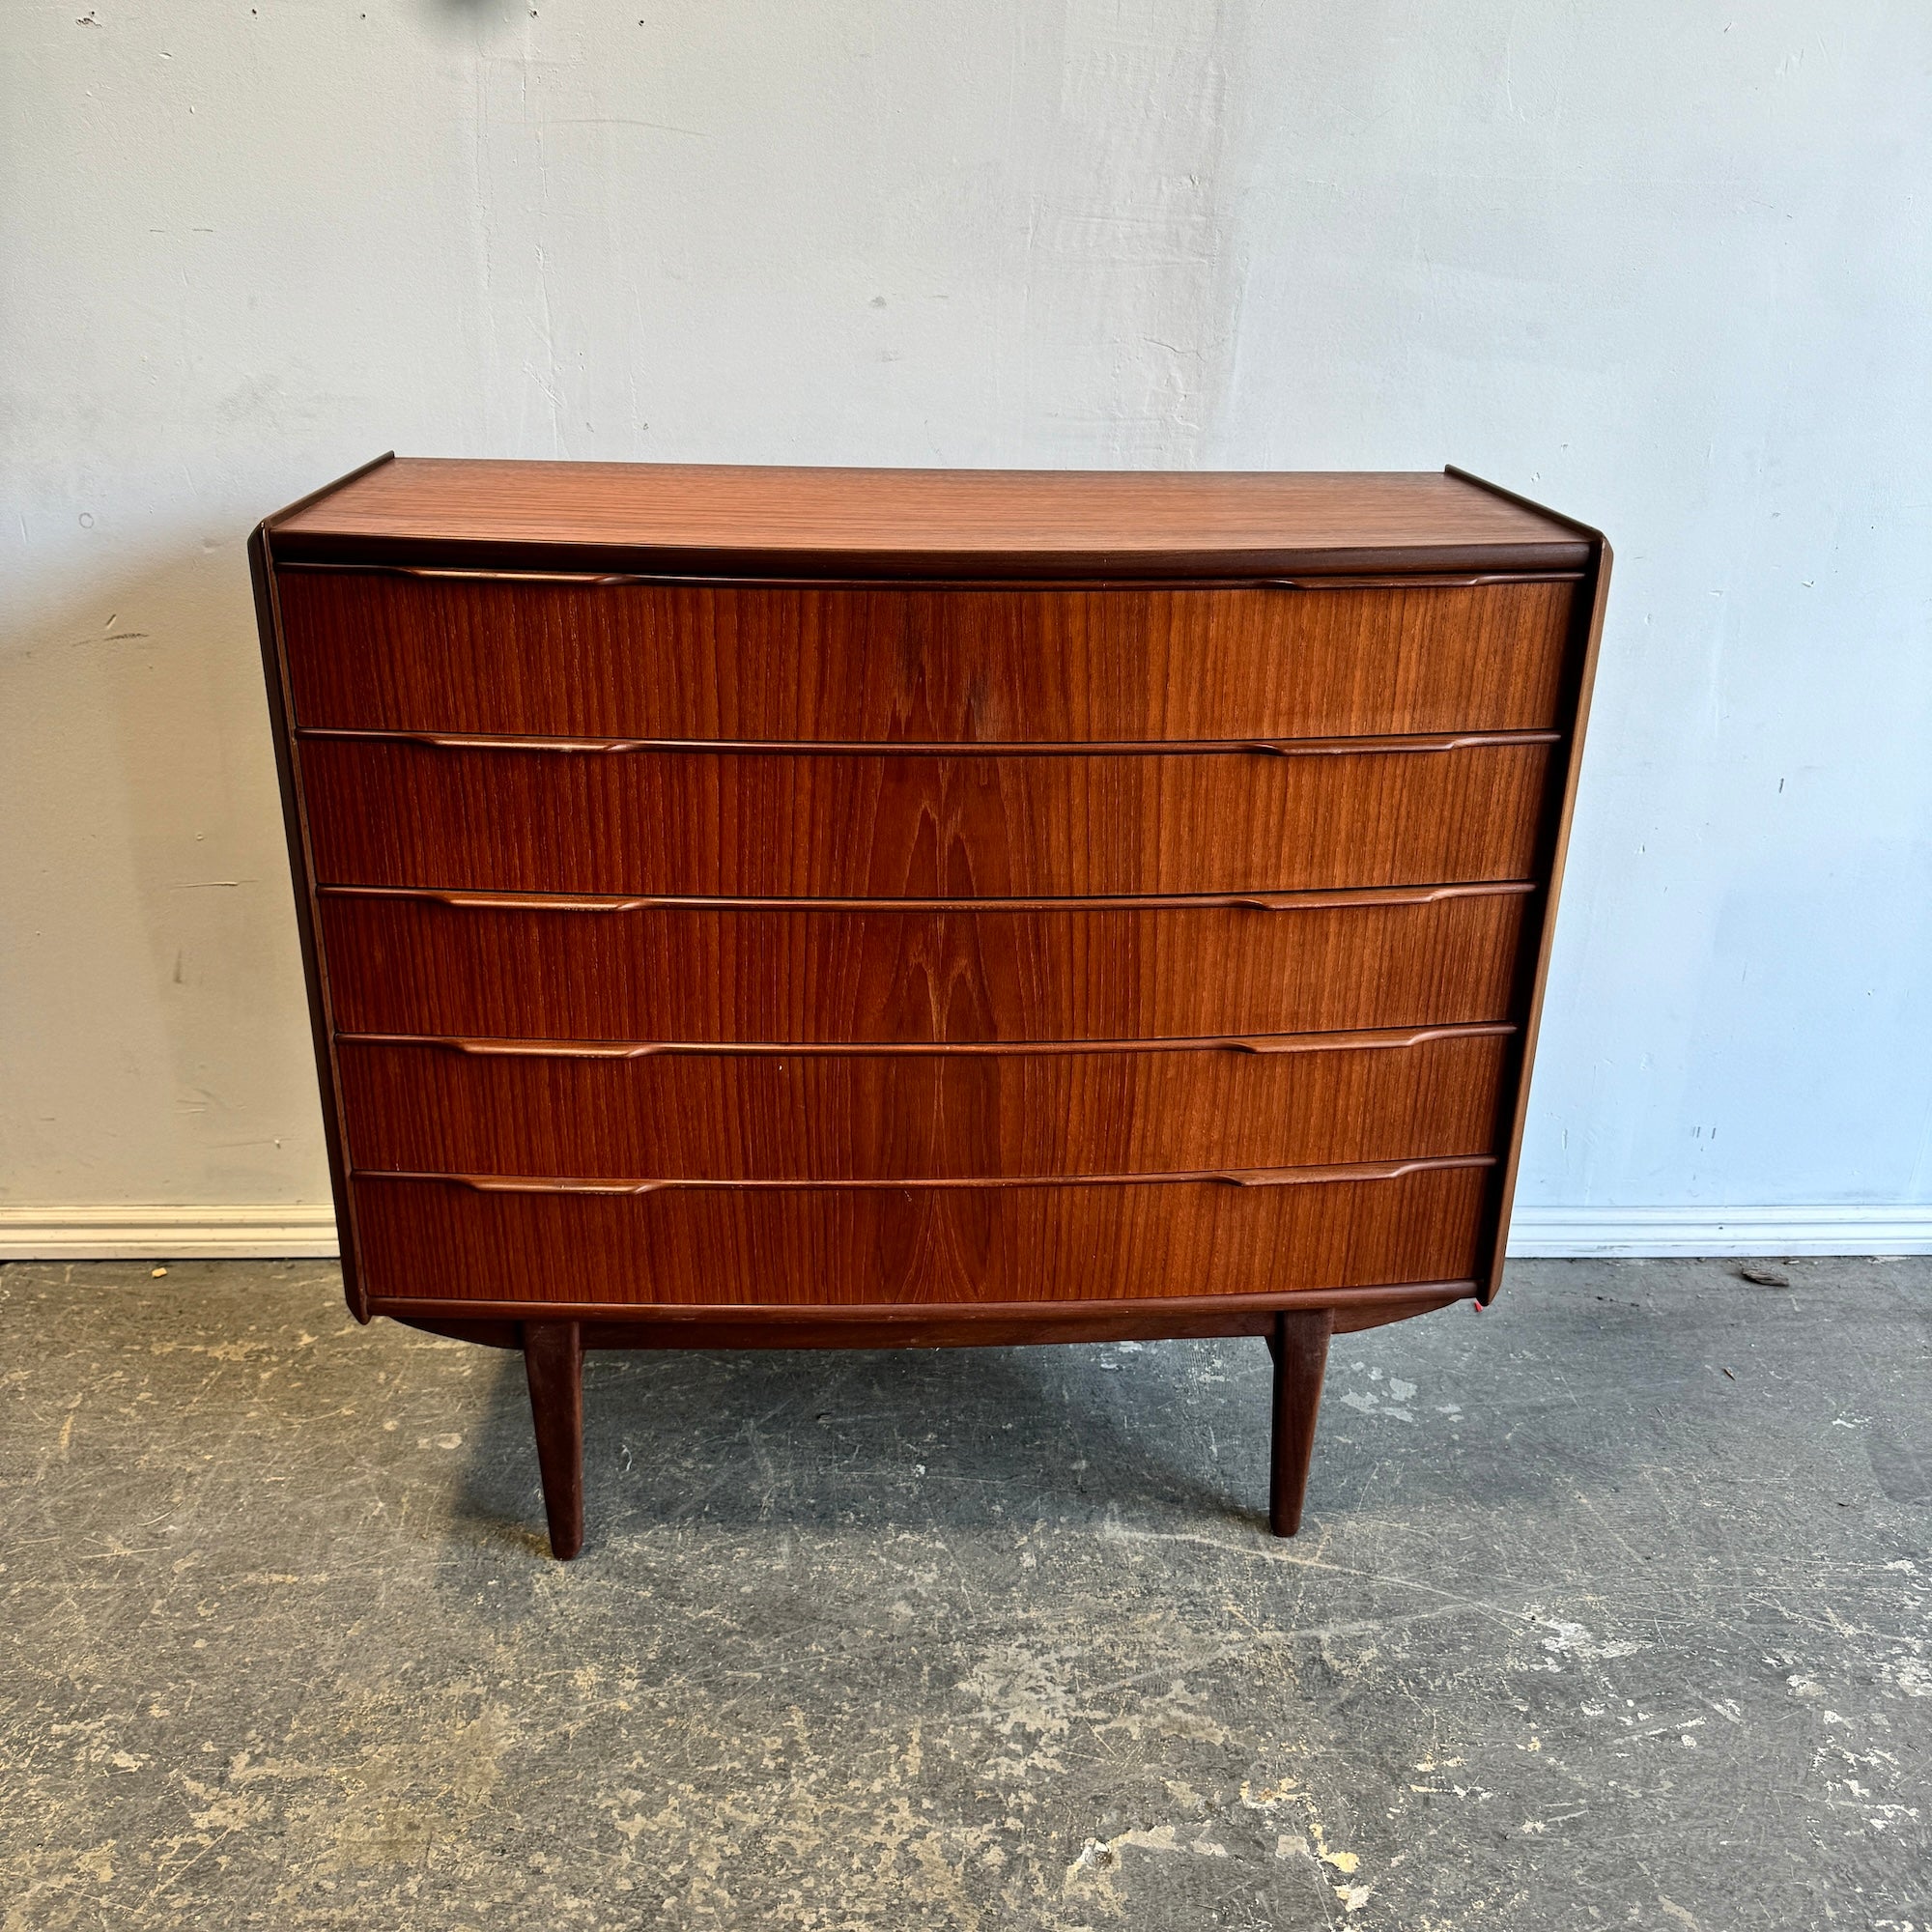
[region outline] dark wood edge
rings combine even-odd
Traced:
[[[297,772],[287,672],[269,528],[266,523],[251,532],[248,549],[266,689],[288,850],[328,1165],[335,1208],[345,1294],[351,1313],[365,1323],[370,1318],[367,1298],[360,1285],[353,1202],[343,1137],[326,964],[319,941],[315,884],[306,820]]]
[[[389,450],[350,470],[265,518],[261,528],[271,532],[281,524],[396,459],[395,450]]]
[[[552,575],[565,558],[571,574],[758,582],[985,584],[1094,586],[1101,582],[1139,585],[1212,581],[1236,587],[1313,575],[1406,577],[1446,574],[1530,574],[1571,571],[1586,560],[1581,545],[1561,540],[1456,547],[1119,553],[1043,552],[1021,560],[1009,550],[987,553],[960,552],[827,551],[812,558],[794,551],[712,548],[685,550],[290,531],[286,554],[291,561],[461,567]]]
[[[1581,756],[1602,638],[1613,554],[1607,539],[1596,528],[1452,466],[1446,473],[1572,527],[1590,544],[1590,559],[1573,613],[1572,637],[1558,723],[1567,743],[1555,755],[1564,762],[1560,784],[1552,785],[1539,836],[1537,871],[1548,887],[1526,916],[1535,925],[1523,935],[1525,964],[1511,1007],[1522,1029],[1511,1047],[1512,1074],[1503,1084],[1504,1111],[1493,1144],[1502,1151],[1484,1230],[1478,1306],[1492,1304],[1502,1283],[1535,1056],[1555,930],[1555,916],[1580,777]]]
[[[559,755],[694,754],[720,756],[820,756],[852,759],[927,757],[958,762],[1040,758],[1231,755],[1281,757],[1400,754],[1429,755],[1559,743],[1562,734],[1554,728],[1288,739],[1075,741],[928,741],[836,740],[760,741],[688,739],[581,738],[561,735],[444,732],[409,729],[297,725],[298,741],[405,744],[441,751],[552,753]]]
[[[1111,576],[1089,569],[1068,576],[1003,575],[990,570],[959,577],[868,573],[849,569],[846,557],[812,575],[800,575],[796,553],[788,571],[750,572],[737,567],[710,573],[689,568],[647,571],[586,566],[575,569],[510,568],[372,560],[383,539],[329,539],[345,549],[341,559],[284,558],[281,567],[293,573],[399,576],[427,581],[450,580],[600,587],[643,586],[731,589],[860,589],[913,586],[927,589],[1100,591],[1113,588],[1192,590],[1233,589],[1334,590],[1392,588],[1462,588],[1555,582],[1576,582],[1584,575],[1580,551],[1559,566],[1399,570],[1381,574],[1342,564],[1326,571],[1304,569],[1286,575],[1258,575],[1252,570],[1210,576],[1182,564],[1155,573]],[[397,539],[435,557],[445,548],[430,539]],[[326,496],[354,477],[327,486],[317,497]],[[292,515],[313,497],[278,515]],[[291,532],[291,542],[309,541]]]
[[[325,883],[316,888],[319,896],[332,898],[381,898],[434,902],[455,909],[527,912],[580,912],[591,915],[665,910],[723,912],[845,913],[908,915],[1176,910],[1253,910],[1266,912],[1426,905],[1459,898],[1537,895],[1543,881],[1535,878],[1419,886],[1196,895],[1087,895],[907,899],[900,898],[696,895],[529,893]]]
[[[1352,1332],[1446,1307],[1476,1295],[1476,1282],[1457,1281],[1319,1292],[1072,1303],[937,1303],[919,1308],[874,1304],[839,1308],[768,1305],[613,1306],[609,1303],[467,1302],[378,1296],[373,1312],[435,1333],[504,1348],[521,1347],[521,1322],[568,1319],[583,1322],[586,1349],[781,1349],[1009,1346],[1047,1343],[1180,1339],[1268,1333],[1277,1310],[1331,1310],[1336,1332]]]
[[[845,1192],[850,1193],[982,1192],[1014,1189],[1208,1185],[1259,1190],[1300,1185],[1362,1184],[1400,1180],[1415,1173],[1493,1167],[1496,1155],[1480,1153],[1353,1163],[1273,1168],[835,1179],[804,1179],[580,1178],[354,1168],[350,1178],[356,1183],[437,1184],[479,1193],[543,1197],[634,1199],[660,1193]]]
[[[1259,1059],[1318,1052],[1409,1049],[1447,1038],[1510,1036],[1519,1030],[1513,1020],[1323,1033],[1106,1039],[967,1042],[695,1042],[554,1040],[481,1037],[337,1033],[338,1044],[429,1049],[485,1058],[555,1058],[611,1061],[671,1057],[863,1058],[1057,1056],[1085,1054],[1229,1051]]]

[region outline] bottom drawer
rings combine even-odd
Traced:
[[[352,1181],[360,1283],[370,1298],[448,1303],[558,1302],[611,1305],[842,1305],[1135,1299],[1466,1280],[1475,1277],[1489,1159],[1454,1163],[1301,1171],[1301,1179],[1239,1185],[1216,1179],[918,1186],[659,1186],[641,1193],[566,1191],[539,1182],[485,1187],[453,1179],[359,1175]]]

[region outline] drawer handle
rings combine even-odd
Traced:
[[[660,1056],[677,1049],[659,1042],[627,1043],[516,1041],[463,1037],[434,1039],[423,1042],[470,1057],[510,1058],[559,1058],[607,1061],[634,1061]]]
[[[833,756],[844,758],[923,757],[957,761],[1249,753],[1284,757],[1450,753],[1466,750],[1548,745],[1560,742],[1562,734],[1554,729],[1286,739],[1079,741],[952,741],[830,740],[770,741],[715,739],[587,738],[525,734],[470,733],[310,726],[298,728],[298,740],[409,744],[434,750],[573,754],[690,753],[717,756]]]
[[[645,1196],[672,1183],[656,1180],[627,1180],[607,1182],[471,1175],[449,1175],[445,1176],[399,1176],[398,1179],[436,1179],[481,1193],[623,1196]]]
[[[1209,902],[1234,907],[1270,912],[1383,905],[1427,905],[1458,898],[1528,894],[1536,889],[1535,881],[1502,881],[1410,888],[1377,888],[1231,895]]]
[[[650,898],[581,897],[551,895],[494,894],[478,892],[444,892],[403,889],[364,895],[402,897],[429,901],[457,909],[557,912],[594,914],[631,913],[647,910],[666,902]]]
[[[427,580],[499,582],[514,583],[557,583],[596,586],[608,586],[679,581],[675,579],[662,580],[626,573],[594,573],[403,565],[366,567],[373,573]]]
[[[665,910],[692,912],[849,913],[875,915],[971,916],[1004,913],[1123,912],[1240,909],[1277,911],[1423,905],[1463,897],[1520,896],[1539,891],[1538,880],[1508,880],[1434,886],[1322,889],[1278,893],[956,898],[752,897],[710,895],[602,896],[329,884],[316,888],[324,899],[392,899],[442,905],[453,909],[607,914]]]
[[[1406,1049],[1457,1037],[1504,1037],[1518,1031],[1511,1021],[1438,1026],[1406,1031],[1341,1032],[1329,1035],[1272,1035],[1228,1037],[1212,1042],[1225,1050],[1254,1056],[1286,1056],[1303,1053],[1347,1050]]]
[[[1345,1166],[1224,1171],[1194,1177],[1244,1188],[1263,1188],[1341,1180],[1360,1182],[1393,1180],[1420,1172],[1453,1169],[1486,1168],[1496,1164],[1493,1154],[1422,1158],[1398,1162],[1355,1164]]]
[[[574,754],[628,753],[653,749],[652,741],[639,739],[582,739],[558,737],[526,737],[417,732],[354,734],[400,739],[439,750],[513,751]]]
[[[1481,573],[1435,573],[1390,574],[1375,576],[1316,574],[1250,580],[1260,587],[1297,590],[1476,587],[1543,582],[1577,582],[1582,581],[1582,570],[1532,570]]]
[[[662,1191],[755,1192],[805,1191],[904,1192],[1063,1186],[1137,1185],[1158,1183],[1212,1183],[1251,1188],[1344,1182],[1384,1182],[1426,1171],[1489,1168],[1496,1164],[1494,1155],[1483,1154],[1387,1162],[1275,1169],[1179,1171],[1142,1173],[872,1179],[660,1179],[601,1180],[469,1174],[361,1170],[354,1177],[359,1181],[439,1182],[484,1194],[639,1197]]]
[[[1443,753],[1475,749],[1555,744],[1562,736],[1555,729],[1470,733],[1433,736],[1264,740],[1248,740],[1240,748],[1254,753],[1277,756],[1354,756],[1390,754]]]
[[[1254,1036],[1164,1036],[1142,1038],[1071,1040],[844,1042],[618,1041],[341,1033],[335,1037],[347,1045],[397,1048],[425,1048],[481,1058],[543,1058],[635,1062],[655,1057],[810,1059],[1067,1056],[1132,1053],[1224,1051],[1264,1057],[1349,1050],[1394,1050],[1460,1037],[1505,1037],[1518,1031],[1512,1022],[1475,1022],[1417,1028]]]

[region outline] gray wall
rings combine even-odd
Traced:
[[[1525,1226],[1557,1246],[1662,1228],[1655,1245],[1801,1244],[1776,1217],[1932,1236],[1932,420],[1925,311],[1932,289],[1932,17],[1920,0],[1715,8],[1673,0],[1467,0],[1458,7],[1030,0],[665,4],[78,0],[9,10],[0,247],[7,607],[0,645],[0,1218],[51,1225],[90,1203],[253,1210],[327,1195],[242,545],[255,517],[374,453],[1050,466],[1473,468],[1606,527],[1620,555],[1524,1177]]]

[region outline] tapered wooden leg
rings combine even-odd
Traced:
[[[583,1530],[582,1335],[577,1321],[523,1323],[523,1343],[551,1545],[557,1559],[572,1559],[582,1548]]]
[[[1273,1360],[1272,1439],[1269,1517],[1271,1532],[1280,1537],[1293,1537],[1299,1528],[1332,1325],[1331,1310],[1278,1311],[1268,1342]]]

